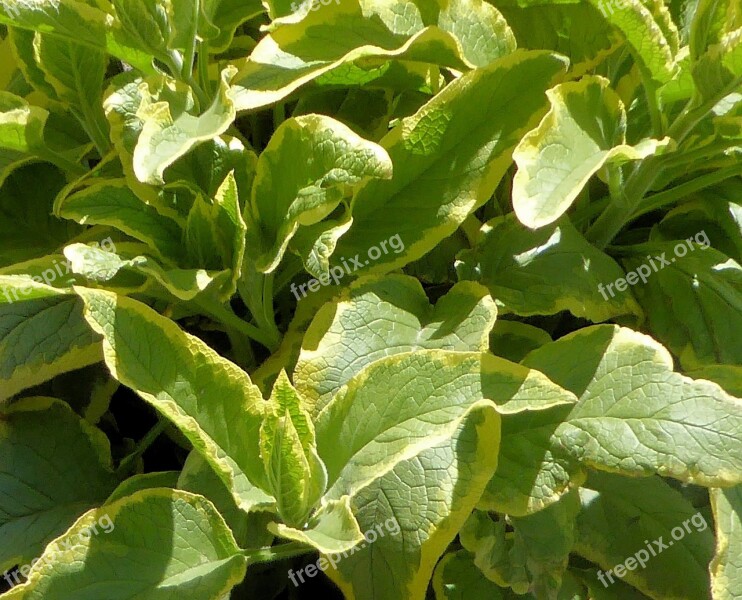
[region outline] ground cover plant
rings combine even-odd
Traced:
[[[264,0],[0,0],[0,574],[0,597],[9,600],[188,600],[339,598],[370,600],[543,599],[547,600],[742,599],[742,10],[739,0]]]

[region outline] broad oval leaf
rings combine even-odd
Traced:
[[[24,398],[0,410],[0,485],[4,493],[0,496],[0,533],[3,543],[0,547],[0,571],[28,562],[41,553],[47,543],[62,533],[85,511],[104,502],[115,486],[109,443],[104,434],[81,419],[63,402],[49,398]]]
[[[10,398],[22,390],[44,382],[61,373],[81,368],[102,360],[99,339],[87,326],[82,315],[83,306],[78,298],[68,292],[57,290],[44,284],[41,276],[0,275],[0,372],[0,401]],[[56,281],[56,276],[63,265],[59,263],[52,263],[50,271]],[[49,269],[42,273],[48,278]]]
[[[138,492],[85,514],[62,536],[50,544],[30,573],[28,582],[21,587],[25,600],[66,600],[72,597],[81,600],[126,600],[137,596],[151,600],[164,600],[178,596],[193,598],[221,598],[244,578],[247,560],[238,547],[231,532],[213,505],[204,498],[184,491],[167,489],[151,489]]]
[[[705,516],[680,494],[660,478],[627,478],[605,473],[592,473],[580,493],[582,511],[577,517],[578,538],[575,549],[577,553],[599,564],[604,571],[612,570],[632,557],[642,557],[643,565],[634,558],[634,569],[625,569],[624,580],[651,597],[672,600],[688,600],[708,597],[709,580],[708,565],[713,553],[713,535]],[[612,572],[603,574],[603,579],[610,587],[611,581],[618,582],[621,578]]]
[[[486,598],[490,600],[501,600],[505,597],[502,588],[485,577],[473,561],[473,555],[466,550],[460,550],[454,553],[447,554],[437,565],[432,583],[435,594],[436,600],[468,600],[472,598]]]
[[[497,458],[493,448],[498,442],[499,423],[496,414],[487,407],[470,412],[448,438],[435,438],[425,447],[419,447],[367,485],[353,493],[351,507],[366,540],[349,552],[328,556],[340,562],[328,573],[348,598],[359,600],[423,600],[436,563],[465,521],[496,465]]]
[[[412,278],[399,275],[389,275],[382,278],[364,278],[355,282],[340,297],[321,307],[304,336],[301,352],[294,373],[294,382],[315,415],[326,406],[338,390],[366,366],[383,357],[423,349],[439,349],[469,352],[487,350],[489,332],[496,318],[496,308],[484,288],[474,283],[459,283],[433,307],[418,282]]]
[[[392,175],[392,163],[385,150],[376,144],[360,137],[345,125],[331,118],[320,115],[306,115],[290,119],[281,124],[258,159],[252,192],[250,218],[252,224],[251,239],[256,247],[249,250],[255,257],[257,270],[268,273],[274,271],[299,227],[318,224],[336,208],[348,191],[352,191],[367,180],[374,178],[390,179]]]
[[[619,97],[610,87],[606,78],[590,76],[576,82],[563,83],[547,91],[551,108],[538,127],[523,137],[513,154],[518,170],[513,181],[513,206],[520,221],[529,227],[535,229],[554,222],[566,212],[593,175],[607,164],[643,159],[657,152],[670,141],[647,140],[636,146],[626,145],[626,113]]]
[[[525,365],[540,370],[555,382],[578,395],[579,401],[554,433],[553,441],[560,449],[589,466],[606,471],[634,476],[645,476],[655,473],[706,486],[742,483],[742,402],[728,394],[716,384],[703,380],[693,380],[673,371],[673,361],[668,351],[650,337],[622,327],[606,325],[582,329],[532,352],[524,361]],[[579,356],[583,359],[576,364],[562,360],[568,356]]]
[[[220,356],[200,340],[182,331],[177,324],[137,301],[108,292],[82,288],[75,289],[85,303],[85,318],[94,330],[104,336],[104,358],[114,378],[132,389],[174,423],[214,468],[230,490],[239,507],[247,511],[271,507],[275,501],[268,493],[258,445],[258,432],[264,416],[265,403],[259,391],[240,368]],[[233,429],[233,423],[240,423],[240,428]]]
[[[519,51],[486,67],[466,74],[454,81],[412,116],[405,119],[380,142],[392,159],[394,174],[390,181],[370,181],[353,198],[353,227],[340,239],[334,256],[369,261],[360,271],[388,272],[419,258],[456,230],[466,217],[489,198],[511,163],[513,148],[543,114],[544,93],[565,70],[564,58],[550,53]],[[401,238],[405,251],[399,254],[387,253],[372,257],[370,249],[395,236]],[[341,264],[334,258],[333,264]]]
[[[127,185],[124,180],[107,180],[91,185],[80,191],[67,196],[59,196],[54,207],[56,215],[85,224],[109,225],[119,229],[132,237],[148,244],[158,255],[175,263],[182,254],[182,230],[179,224],[171,218],[161,215],[156,209],[142,201]]]
[[[456,266],[460,279],[474,279],[487,287],[502,312],[525,316],[557,313],[566,309],[576,316],[599,322],[622,315],[642,316],[642,310],[629,292],[613,297],[603,290],[603,283],[613,281],[624,276],[624,272],[612,258],[588,242],[566,217],[553,226],[531,231],[521,226],[513,215],[493,219],[484,226],[476,246],[459,254]]]
[[[164,183],[164,170],[199,143],[211,140],[224,133],[234,121],[236,114],[229,83],[237,70],[231,66],[222,71],[219,87],[215,98],[210,107],[202,107],[203,113],[194,115],[190,113],[195,112],[193,93],[186,85],[166,80],[164,89],[155,91],[142,90],[143,100],[137,111],[137,115],[142,121],[142,128],[133,153],[133,165],[136,176],[142,183],[157,184]]]
[[[236,110],[254,110],[281,100],[299,87],[339,67],[364,58],[402,58],[464,69],[476,66],[480,67],[515,50],[515,40],[504,19],[494,7],[480,0],[452,0],[448,2],[431,1],[424,11],[413,3],[404,3],[397,0],[344,0],[340,2],[330,2],[320,10],[308,12],[301,21],[295,15],[276,21],[274,30],[261,40],[234,80]],[[321,40],[333,39],[332,45]]]
[[[646,282],[636,286],[635,296],[648,316],[648,329],[678,357],[684,369],[691,370],[714,364],[742,365],[742,340],[738,334],[742,329],[742,265],[706,244],[702,245],[690,239],[673,242],[652,242],[629,248],[624,263],[628,271],[643,269],[649,273]]]
[[[606,20],[620,31],[632,49],[635,59],[656,83],[665,83],[673,77],[676,71],[675,55],[677,52],[678,36],[677,28],[668,17],[666,6],[662,5],[662,10],[655,15],[645,1],[639,0],[623,0],[620,5],[600,0],[589,0],[591,4],[600,10]]]

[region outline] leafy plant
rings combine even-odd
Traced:
[[[124,600],[342,597],[360,600],[579,599],[729,600],[742,597],[742,196],[742,7],[737,0],[327,0],[0,0],[0,512],[0,566],[7,600]]]

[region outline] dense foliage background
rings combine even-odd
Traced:
[[[357,599],[740,600],[742,589],[742,7],[738,0],[264,0],[0,0],[0,504],[0,589],[7,600],[226,600],[323,597]]]

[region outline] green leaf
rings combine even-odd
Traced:
[[[274,517],[269,513],[257,512],[248,514],[238,507],[229,489],[210,465],[198,452],[192,451],[189,455],[177,480],[177,488],[204,496],[214,505],[225,520],[240,547],[251,549],[263,548],[272,544],[274,536],[267,531],[268,522]]]
[[[616,6],[604,0],[589,0],[591,4],[600,10],[606,20],[618,30],[631,48],[633,57],[655,82],[664,83],[672,79],[676,72],[675,55],[677,51],[678,31],[667,15],[667,10],[663,5],[661,10],[656,16],[644,0],[626,0]]]
[[[101,354],[98,337],[91,332],[82,317],[82,305],[79,299],[43,284],[41,276],[0,275],[0,380],[0,401],[8,399],[22,390],[44,382],[59,374],[86,366],[101,360]]]
[[[705,190],[694,197],[685,199],[679,206],[667,213],[660,223],[653,227],[649,240],[665,242],[685,240],[692,237],[694,242],[697,238],[699,244],[708,240],[718,250],[742,265],[742,205],[739,201],[742,197],[742,180],[732,179],[725,183]]]
[[[198,194],[189,213],[184,234],[185,241],[190,263],[200,265],[210,269],[217,269],[223,265],[217,244],[219,232],[215,222],[220,207]]]
[[[280,125],[258,160],[251,200],[251,237],[256,248],[252,250],[258,271],[269,273],[276,269],[299,226],[310,226],[319,223],[334,210],[347,194],[369,179],[377,178],[390,179],[392,175],[391,160],[383,148],[358,136],[342,123],[321,115],[307,115],[287,120]]]
[[[0,497],[0,536],[4,540],[0,552],[0,571],[29,561],[42,552],[47,543],[62,533],[86,510],[103,502],[116,484],[112,471],[109,443],[103,433],[79,418],[65,403],[49,398],[27,398],[0,409],[0,484],[4,492]]]
[[[152,90],[149,86],[142,90],[142,103],[138,108],[137,115],[142,121],[142,128],[133,155],[134,172],[139,180],[144,183],[155,184],[163,183],[164,170],[198,144],[210,140],[224,133],[235,119],[236,113],[229,84],[237,69],[231,66],[222,71],[218,93],[211,106],[207,108],[199,115],[192,114],[195,110],[195,101],[191,89],[184,85],[170,80],[164,80],[162,89]]]
[[[333,497],[351,492],[390,468],[402,458],[442,437],[450,437],[451,433],[470,412],[491,406],[490,400],[496,403],[498,411],[504,415],[521,412],[546,402],[557,404],[574,400],[572,395],[558,387],[539,373],[487,354],[438,350],[418,350],[378,360],[356,375],[340,390],[316,418],[318,450],[327,467],[329,478],[329,496]]]
[[[155,90],[157,94],[167,93],[168,88],[167,84],[168,80],[164,75],[155,76],[144,79],[135,71],[129,71],[114,77],[104,95],[104,110],[110,125],[110,135],[129,186],[135,194],[149,203],[156,206],[161,213],[171,216],[167,209],[178,214],[172,208],[159,201],[157,190],[139,181],[134,170],[133,157],[136,146],[143,127],[143,122],[138,113],[146,94]]]
[[[435,562],[468,516],[496,467],[500,420],[493,408],[505,414],[526,409],[540,398],[551,398],[555,403],[568,394],[539,374],[486,354],[435,350],[420,350],[377,360],[350,380],[316,418],[318,450],[328,469],[330,498],[350,493],[353,512],[365,533],[391,519],[403,526],[402,531],[370,541],[358,553],[344,558],[331,575],[350,598],[379,598],[423,599]]]
[[[519,362],[531,351],[553,340],[547,332],[532,325],[518,321],[499,319],[490,333],[490,341],[489,348],[492,353],[514,362]]]
[[[88,513],[77,521],[65,534],[47,547],[23,588],[25,600],[63,600],[73,596],[80,600],[92,600],[104,597],[110,600],[123,600],[137,596],[154,600],[164,600],[175,595],[193,598],[223,598],[245,575],[246,561],[223,519],[205,498],[182,491],[166,489],[154,489],[141,491]],[[110,566],[116,563],[115,572]]]
[[[211,199],[218,194],[220,187],[228,185],[225,180],[231,172],[237,184],[239,195],[248,198],[258,156],[237,138],[224,135],[198,145],[168,168],[165,174],[165,180],[168,187],[187,187],[195,194],[202,193]]]
[[[634,479],[603,473],[592,473],[580,493],[582,511],[577,518],[578,539],[575,549],[577,553],[602,566],[604,585],[611,586],[611,580],[618,582],[622,579],[653,598],[674,599],[707,598],[709,586],[708,564],[713,554],[713,535],[704,516],[679,493],[658,477]],[[623,577],[615,565],[625,565]]]
[[[401,58],[463,69],[483,66],[515,50],[515,40],[504,19],[494,7],[479,0],[458,0],[430,3],[423,9],[414,4],[390,0],[345,0],[341,2],[332,2],[316,11],[309,11],[308,4],[303,19],[297,13],[274,23],[274,30],[261,40],[234,80],[237,111],[252,110],[278,102],[303,85],[337,68],[365,58]]]
[[[739,596],[742,591],[742,565],[739,558],[742,553],[742,486],[736,486],[731,488],[711,490],[710,495],[716,527],[716,552],[710,566],[712,596],[714,600],[731,600]]]
[[[718,43],[710,47],[693,66],[692,74],[700,97],[707,102],[714,102],[730,93],[738,90],[742,79],[742,25],[735,30],[723,35]]]
[[[158,2],[154,0],[111,0],[111,4],[115,11],[115,16],[127,39],[132,42],[136,47],[161,59],[166,58],[170,39],[171,27],[168,16],[167,3]]]
[[[588,600],[648,600],[648,596],[644,595],[635,588],[618,579],[612,584],[604,577],[605,584],[600,582],[597,569],[573,569],[572,571],[580,581],[586,585],[589,591]]]
[[[470,516],[460,533],[460,540],[465,549],[474,554],[474,563],[486,577],[503,587],[511,587],[516,594],[524,594],[531,590],[537,598],[554,598],[561,587],[562,578],[575,540],[574,520],[581,507],[576,494],[570,494],[548,508],[527,517],[506,520],[503,516],[495,522],[484,512],[476,511]],[[507,530],[512,527],[512,533]]]
[[[54,127],[49,127],[50,131],[46,131],[51,114],[43,108],[29,104],[26,100],[8,92],[0,91],[0,186],[11,173],[25,164],[40,159],[51,163],[72,175],[78,176],[86,172],[84,168],[76,162],[90,150],[84,147],[81,153],[78,147],[70,152],[67,147],[59,148],[54,137]],[[54,119],[56,124],[63,119]],[[65,138],[65,146],[70,140]]]
[[[498,1],[498,7],[515,35],[519,47],[525,48],[549,50],[570,56],[570,72],[575,78],[591,71],[610,57],[621,44],[611,36],[611,25],[601,18],[599,10],[589,3],[533,2],[510,2]]]
[[[242,218],[237,185],[233,172],[230,172],[217,191],[211,203],[207,203],[201,195],[197,196],[188,219],[185,232],[187,246],[192,258],[196,259],[195,264],[214,269],[230,269],[232,273],[231,284],[221,295],[224,300],[235,294],[245,252],[246,225]]]
[[[622,277],[624,272],[613,259],[589,243],[585,239],[566,218],[551,226],[532,231],[523,228],[513,215],[495,218],[484,226],[478,245],[474,249],[460,253],[457,268],[460,279],[474,279],[487,286],[501,311],[524,316],[557,313],[566,309],[576,316],[599,322],[622,315],[642,315],[641,309],[629,292],[612,297],[600,292],[604,283],[610,282]]]
[[[8,92],[0,91],[0,147],[12,151],[26,153],[33,153],[42,149],[44,145],[43,132],[48,113],[45,109],[31,105],[25,100]]]
[[[470,244],[460,227],[454,234],[443,240],[431,251],[418,260],[407,265],[404,270],[406,274],[413,276],[425,284],[451,284],[457,281],[455,266],[456,255],[462,250],[469,248]]]
[[[691,25],[689,45],[692,61],[698,61],[709,48],[721,42],[724,35],[742,25],[742,11],[738,3],[731,0],[699,0]]]
[[[266,405],[259,391],[242,370],[217,354],[199,339],[184,332],[173,322],[139,302],[104,291],[75,288],[85,303],[85,318],[94,330],[104,336],[104,357],[113,377],[132,389],[174,423],[208,461],[229,488],[239,507],[247,511],[273,506],[274,499],[268,494],[257,438]],[[241,423],[235,431],[233,423]]]
[[[474,563],[472,554],[464,549],[455,553],[447,554],[440,562],[436,568],[432,583],[436,596],[436,600],[468,600],[472,598],[486,598],[490,600],[500,600],[504,598],[502,588],[486,578]]]
[[[304,529],[298,529],[279,523],[270,523],[268,529],[273,533],[284,538],[312,546],[324,554],[345,552],[357,546],[363,537],[357,521],[352,513],[348,496],[336,500],[324,501],[322,506],[311,518]]]
[[[570,493],[545,509],[525,517],[509,519],[514,530],[515,545],[521,544],[525,551],[525,565],[529,575],[530,586],[529,590],[537,597],[557,598],[560,591],[570,584],[566,571],[577,535],[574,519],[581,510],[578,493]]]
[[[298,255],[302,261],[306,271],[313,275],[321,281],[330,281],[330,260],[336,248],[339,238],[347,232],[352,224],[352,216],[347,206],[342,206],[341,215],[336,218],[329,218],[312,225],[302,227],[298,229],[290,244],[290,249]],[[333,272],[339,276],[338,268]]]
[[[542,510],[556,502],[571,490],[580,486],[585,480],[586,470],[576,459],[554,441],[555,433],[573,409],[576,400],[565,395],[564,401],[556,403],[548,399],[519,413],[504,415],[502,419],[502,432],[497,471],[488,484],[478,504],[478,509],[504,513],[517,517],[524,517]]]
[[[264,8],[260,0],[201,0],[202,15],[211,26],[216,28],[215,37],[208,37],[210,52],[218,53],[226,51],[232,42],[235,31],[242,23],[264,12]]]
[[[66,40],[75,41],[100,49],[106,48],[106,13],[80,0],[25,0],[21,2],[14,0],[0,0],[0,23],[43,33],[47,33]]]
[[[370,181],[353,198],[353,227],[340,240],[334,256],[372,258],[369,250],[397,234],[404,244],[404,252],[382,254],[362,270],[387,272],[419,258],[456,230],[466,217],[490,197],[511,163],[511,152],[522,136],[543,114],[544,92],[564,70],[563,58],[545,52],[517,52],[488,66],[464,75],[449,85],[411,117],[405,119],[380,142],[392,159],[394,173],[391,181]]]
[[[535,229],[554,222],[567,211],[593,175],[607,165],[642,159],[655,154],[669,144],[670,140],[645,140],[635,146],[626,145],[626,114],[619,96],[609,87],[610,82],[603,77],[589,76],[579,81],[563,83],[546,92],[552,108],[538,126],[521,140],[513,155],[519,169],[513,180],[513,206],[520,221],[529,227]]]
[[[176,221],[162,215],[154,208],[139,199],[123,180],[105,180],[89,186],[80,191],[67,196],[60,196],[55,203],[54,212],[61,217],[74,220],[82,224],[109,225],[117,228],[136,239],[146,243],[161,257],[175,261],[182,255],[182,230]]]
[[[608,325],[584,328],[532,352],[524,361],[525,365],[542,371],[553,381],[579,396],[579,401],[554,434],[554,443],[563,451],[591,467],[633,476],[644,476],[654,473],[701,485],[732,485],[742,481],[742,445],[738,433],[742,424],[742,405],[717,385],[703,380],[693,380],[674,372],[672,358],[665,348],[648,336],[621,327]],[[574,356],[582,357],[578,364],[573,361]]]
[[[695,379],[706,379],[717,383],[729,393],[734,396],[742,399],[742,366],[738,365],[711,365],[689,372],[688,375]]]
[[[0,267],[6,267],[10,265],[44,257],[52,254],[83,229],[77,224],[59,219],[52,214],[53,195],[61,190],[65,183],[64,176],[53,166],[46,164],[32,164],[14,171],[5,181],[0,189]]]
[[[16,69],[20,72],[28,85],[50,98],[55,98],[54,88],[46,81],[44,74],[36,63],[34,55],[33,41],[36,34],[32,31],[15,27],[8,27],[8,35],[3,46],[3,57],[7,60],[3,89],[21,95],[20,90],[11,90],[12,84],[16,74]],[[8,51],[12,48],[12,52]]]
[[[96,283],[104,283],[109,290],[126,295],[138,293],[160,299],[164,298],[175,301],[191,301],[199,296],[218,297],[231,296],[230,285],[231,271],[210,272],[200,269],[173,269],[165,268],[148,256],[138,253],[148,251],[147,247],[140,244],[126,243],[118,243],[114,252],[81,244],[72,244],[66,247],[64,253],[72,272]],[[77,281],[83,285],[88,282]]]
[[[424,349],[440,349],[462,351],[483,351],[487,349],[487,336],[496,318],[496,309],[485,289],[474,283],[459,283],[432,307],[418,281],[406,276],[389,275],[382,278],[364,278],[354,283],[338,298],[320,309],[306,332],[294,374],[294,382],[315,415],[322,410],[342,386],[373,362],[386,356]]]
[[[327,473],[323,463],[317,454],[314,426],[304,406],[304,402],[289,381],[286,373],[282,371],[274,385],[270,400],[272,410],[266,417],[260,429],[260,448],[267,479],[275,497],[278,513],[287,525],[300,528],[305,524],[309,515],[324,493],[327,482]]]
[[[94,50],[82,45],[38,34],[34,41],[35,58],[48,83],[54,88],[56,98],[79,111],[83,118],[84,126],[98,125],[104,127],[106,122],[102,106],[102,89],[109,57],[103,52]],[[108,129],[97,132],[108,143]]]
[[[169,488],[173,489],[177,486],[179,471],[164,471],[162,472],[144,473],[135,475],[126,479],[118,485],[106,500],[105,504],[110,504],[144,490],[159,488]]]
[[[108,55],[79,44],[37,34],[34,44],[36,59],[47,80],[56,91],[55,95],[64,105],[68,106],[89,139],[93,141],[100,156],[104,157],[111,148],[109,129],[102,105],[102,86],[108,64]]]
[[[742,341],[737,334],[742,328],[742,265],[706,244],[695,243],[696,237],[691,241],[683,241],[645,244],[629,248],[630,255],[623,261],[627,269],[637,271],[642,268],[650,272],[646,282],[636,286],[636,297],[647,314],[649,331],[668,347],[678,357],[684,369],[689,370],[712,364],[742,364]],[[650,265],[655,265],[657,272],[650,271]],[[662,264],[662,258],[670,264]]]

